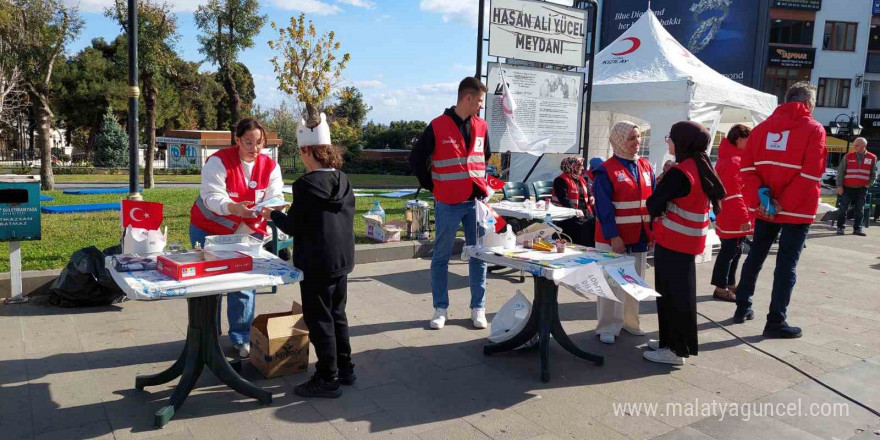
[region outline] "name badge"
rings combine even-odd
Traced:
[[[648,172],[643,172],[643,177],[645,184],[649,186],[651,182],[651,174]]]
[[[234,198],[239,197],[239,194],[236,192],[230,192],[228,193],[231,198]]]
[[[482,137],[476,137],[475,140],[474,148],[474,152],[480,153],[484,152],[484,138]]]
[[[871,165],[872,163],[872,159],[866,157],[864,160],[864,164],[867,165]]]
[[[625,182],[629,180],[625,173],[621,172],[618,172],[617,175],[617,181],[620,182]]]

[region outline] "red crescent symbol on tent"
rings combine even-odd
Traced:
[[[774,134],[778,135],[778,139],[777,139],[771,142],[778,142],[782,141],[783,137],[783,134],[781,133],[772,133],[770,134]]]
[[[641,43],[640,39],[636,37],[627,37],[622,40],[627,40],[631,42],[633,46],[627,50],[617,53],[612,53],[612,55],[619,56],[626,55],[634,52],[640,47]]]
[[[691,56],[690,52],[685,49],[676,39],[669,37],[671,38],[667,38],[667,41],[671,41],[672,42],[681,49],[681,55],[686,56],[684,57],[690,58]]]

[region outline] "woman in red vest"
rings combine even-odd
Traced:
[[[647,201],[647,207],[652,217],[655,241],[654,261],[655,277],[655,288],[661,295],[657,300],[657,308],[659,328],[659,340],[651,340],[648,344],[649,350],[643,353],[644,358],[654,362],[678,365],[683,365],[686,357],[697,354],[696,295],[696,279],[695,256],[703,252],[709,228],[709,211],[711,202],[717,214],[720,209],[720,202],[725,193],[720,179],[712,167],[706,152],[711,142],[711,135],[701,124],[685,121],[674,124],[666,138],[670,154],[674,154],[677,164],[667,172],[653,194]]]
[[[569,236],[575,244],[591,247],[595,246],[594,233],[595,224],[592,206],[594,202],[588,183],[582,175],[583,167],[583,159],[576,156],[570,156],[563,159],[560,165],[562,172],[553,182],[552,202],[556,205],[577,210],[577,217],[572,218],[557,222],[565,234]]]
[[[721,241],[721,248],[716,259],[712,276],[712,283],[715,287],[713,297],[722,301],[735,302],[736,273],[745,237],[752,234],[752,216],[748,209],[748,205],[743,196],[744,183],[740,171],[741,155],[745,148],[751,130],[743,125],[737,124],[732,127],[719,146],[718,159],[715,168],[727,193],[721,204],[721,211],[716,218],[715,231]]]
[[[283,199],[283,182],[280,168],[274,160],[261,153],[266,138],[263,126],[256,119],[246,118],[237,123],[234,135],[235,145],[221,150],[209,157],[202,168],[200,191],[191,209],[191,222],[189,234],[192,246],[204,246],[205,237],[213,235],[246,234],[262,239],[267,236],[267,222],[252,208],[254,204],[274,198]],[[254,299],[255,291],[228,292],[227,316],[229,323],[229,337],[240,357],[248,357],[250,349],[249,334],[254,315]]]

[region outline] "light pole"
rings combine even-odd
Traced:
[[[838,115],[829,125],[832,136],[837,136],[841,131],[842,128],[846,136],[847,145],[845,154],[848,154],[851,141],[857,136],[861,135],[862,127],[854,116],[854,112],[849,115],[843,114]],[[841,120],[842,116],[846,119]]]
[[[136,200],[142,200],[138,186],[139,152],[138,132],[139,128],[138,107],[138,100],[140,93],[138,79],[138,54],[137,50],[138,38],[138,4],[137,0],[128,0],[128,56],[129,103],[128,121],[130,174],[129,179],[130,190],[129,199]]]

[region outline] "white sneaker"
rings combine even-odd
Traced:
[[[613,334],[609,333],[601,333],[599,336],[601,342],[607,344],[614,344],[615,342],[615,337]]]
[[[483,329],[487,328],[488,324],[485,312],[485,308],[473,308],[471,317],[473,324],[476,329]]]
[[[647,351],[643,353],[643,357],[648,360],[654,362],[675,365],[685,365],[685,360],[683,357],[679,357],[668,348],[664,348],[656,351]]]
[[[659,340],[652,339],[647,342],[647,347],[652,350],[659,350],[660,348],[659,344]]]
[[[247,358],[249,357],[250,345],[249,343],[244,343],[240,344],[235,344],[234,347],[237,351],[241,359],[242,358]]]
[[[647,335],[645,334],[647,333],[640,329],[632,329],[627,327],[623,327],[623,329],[632,335],[637,336],[642,336]]]
[[[430,323],[430,329],[442,329],[444,326],[447,319],[447,309],[443,308],[436,308],[434,315]]]

